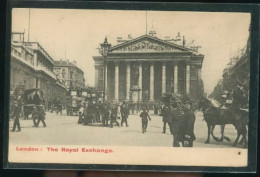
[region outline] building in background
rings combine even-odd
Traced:
[[[17,33],[12,33],[11,39],[12,39],[11,46],[11,50],[10,73],[10,86],[11,92],[15,88],[20,85],[24,85],[26,89],[33,88],[39,88],[44,90],[46,103],[52,99],[56,98],[62,100],[60,101],[65,101],[66,89],[65,85],[61,83],[57,80],[56,76],[53,71],[54,65],[54,61],[52,57],[48,53],[38,42],[24,42],[24,33],[19,33],[15,32]]]
[[[193,100],[197,100],[200,97],[202,85],[201,74],[201,69],[204,57],[204,55],[198,53],[198,46],[191,45],[187,46],[185,38],[178,33],[176,38],[165,37],[165,39],[160,39],[156,37],[156,31],[150,31],[149,35],[144,35],[137,38],[132,38],[130,34],[127,39],[118,38],[118,44],[110,48],[107,58],[100,56],[94,56],[93,58],[95,62],[95,87],[99,90],[105,90],[105,93],[108,100],[121,101],[132,101],[136,102],[141,101],[150,101],[148,102],[160,101],[163,93],[171,93],[183,95],[189,95]],[[104,79],[107,82],[104,84]]]
[[[70,62],[69,60],[63,61],[65,60],[60,60],[58,61],[54,61],[54,72],[57,76],[57,79],[62,83],[69,89],[84,88],[85,88],[85,82],[84,73],[77,65],[76,61]]]
[[[249,101],[249,96],[250,74],[250,37],[249,35],[247,42],[247,43],[243,49],[238,50],[238,51],[235,56],[231,57],[230,61],[226,67],[223,71],[222,79],[221,79],[215,87],[213,92],[209,96],[213,98],[222,104],[226,102],[226,97],[222,97],[226,94],[229,93],[234,98],[233,92],[238,88],[242,91],[241,92],[243,99],[240,99],[241,104],[244,108],[248,105]]]

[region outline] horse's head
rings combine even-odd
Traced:
[[[198,103],[197,108],[199,110],[205,111],[210,105],[212,103],[204,96],[202,96],[202,97]]]

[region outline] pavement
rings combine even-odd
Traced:
[[[168,147],[172,147],[173,138],[169,131],[169,127],[167,125],[166,134],[162,133],[163,122],[162,121],[162,117],[157,115],[152,114],[153,112],[149,113],[152,120],[148,122],[147,132],[142,134],[141,123],[141,119],[137,113],[129,116],[128,121],[129,127],[120,127],[114,126],[114,128],[102,127],[102,123],[95,123],[86,126],[77,123],[78,119],[78,116],[57,115],[54,113],[47,112],[45,121],[48,127],[44,128],[40,122],[39,128],[33,127],[32,119],[26,120],[20,119],[21,128],[21,132],[10,132],[9,135],[10,139],[9,143],[15,145],[92,145],[103,145],[110,146],[108,145],[125,146],[145,146]],[[232,144],[236,137],[236,131],[233,125],[226,125],[225,130],[225,136],[229,137],[232,140],[229,142],[225,140],[222,142],[215,142],[211,136],[211,144],[204,144],[207,137],[207,126],[205,121],[203,121],[203,116],[201,112],[195,112],[196,118],[195,127],[194,131],[197,139],[194,142],[194,147],[232,148]],[[220,126],[216,126],[214,132],[215,136],[220,137]],[[9,123],[11,131],[13,124],[12,119]]]

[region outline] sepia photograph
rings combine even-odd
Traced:
[[[10,77],[8,162],[13,163],[41,163],[153,165],[194,166],[247,167],[248,163],[249,119],[251,14],[239,12],[213,12],[134,10],[74,9],[13,8],[11,15]]]

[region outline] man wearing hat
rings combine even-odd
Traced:
[[[168,123],[170,129],[171,135],[172,133],[172,125],[171,121],[172,119],[172,114],[171,107],[169,102],[165,102],[165,104],[162,109],[163,123],[163,133],[166,133],[166,124]]]
[[[148,121],[148,117],[151,122],[151,119],[148,113],[148,111],[147,113],[145,109],[143,109],[143,110],[140,115],[140,116],[142,119],[142,132],[145,133],[147,128]]]
[[[172,125],[173,142],[173,147],[180,147],[179,140],[179,133],[180,121],[180,117],[181,113],[179,109],[178,110],[178,105],[176,101],[172,101],[171,103],[172,109],[172,118],[171,123],[172,123],[171,127]]]
[[[14,104],[14,110],[13,115],[14,121],[13,128],[11,132],[15,132],[16,126],[18,127],[18,131],[17,132],[21,131],[21,129],[19,119],[21,111],[21,106],[18,105],[18,101],[15,101]]]
[[[126,127],[128,127],[127,119],[128,117],[128,109],[125,103],[125,101],[123,101],[123,103],[120,108],[122,120],[121,121],[121,126],[123,126],[123,123],[126,123]]]
[[[110,128],[113,128],[113,123],[116,123],[117,126],[119,126],[119,124],[117,120],[117,111],[118,113],[117,105],[112,105],[111,109],[110,122]]]

